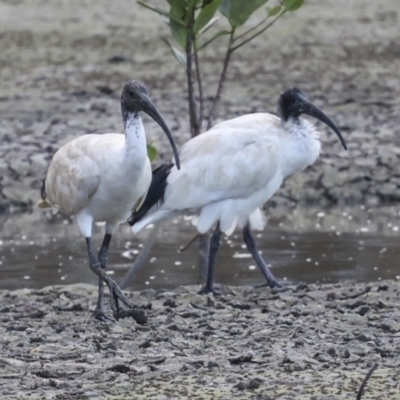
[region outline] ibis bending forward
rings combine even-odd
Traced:
[[[108,256],[108,250],[111,238],[121,222],[125,222],[131,212],[139,207],[145,197],[151,182],[151,168],[147,153],[145,132],[139,112],[144,111],[158,123],[168,137],[174,152],[176,165],[179,170],[179,159],[177,150],[171,134],[162,117],[150,100],[147,89],[144,84],[132,80],[124,85],[121,97],[121,108],[125,131],[125,135],[115,133],[83,135],[71,141],[58,150],[52,160],[42,187],[41,199],[38,203],[39,208],[53,208],[53,210],[75,215],[80,230],[86,241],[90,268],[99,278],[99,291],[97,305],[93,316],[98,319],[108,319],[103,310],[103,297],[104,293],[103,282],[107,284],[111,297],[111,307],[116,320],[120,314],[118,299],[130,309],[135,307],[122,292],[119,287],[105,272]],[[93,221],[106,221],[105,236],[97,259],[94,253],[91,241]]]
[[[230,235],[236,227],[242,228],[244,241],[271,288],[275,286],[280,286],[257,250],[250,228],[263,229],[265,224],[260,208],[277,191],[286,177],[314,163],[320,154],[319,133],[311,123],[301,118],[300,114],[307,114],[322,121],[335,131],[346,150],[346,144],[336,125],[319,109],[311,103],[304,92],[296,88],[292,88],[281,94],[278,103],[279,117],[266,113],[249,114],[219,123],[208,131],[188,141],[180,150],[181,169],[172,163],[165,164],[153,172],[152,184],[140,210],[133,213],[129,220],[134,233],[138,232],[146,225],[184,213],[197,214],[196,226],[199,233],[204,234],[217,224],[211,239],[207,282],[201,293],[213,292],[213,278],[215,257],[218,249],[221,233]]]

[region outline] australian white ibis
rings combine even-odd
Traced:
[[[316,118],[328,125],[338,136],[345,150],[346,144],[338,128],[321,110],[311,103],[304,92],[296,88],[291,88],[281,94],[278,103],[279,117],[266,113],[249,114],[219,123],[208,131],[188,141],[180,150],[181,170],[172,162],[164,165],[154,171],[151,186],[142,207],[130,217],[133,232],[137,232],[147,225],[184,213],[191,213],[197,215],[196,227],[199,233],[204,234],[217,224],[211,239],[207,282],[202,292],[212,292],[215,257],[218,249],[221,233],[229,235],[233,232],[236,226],[243,229],[243,240],[265,277],[270,287],[280,286],[270,271],[257,249],[249,228],[263,229],[264,221],[260,208],[279,188],[286,177],[314,163],[319,156],[320,148],[319,134],[314,125],[304,119],[300,118],[300,114],[307,114]]]
[[[179,168],[179,159],[177,150],[171,134],[164,120],[152,103],[145,84],[135,81],[129,81],[123,86],[121,98],[121,109],[125,131],[125,135],[116,133],[83,135],[71,141],[58,150],[52,160],[42,187],[41,199],[38,203],[39,208],[52,208],[55,212],[59,210],[65,213],[75,215],[80,230],[86,241],[90,268],[99,278],[99,292],[97,305],[93,315],[96,319],[108,319],[103,310],[104,281],[110,290],[112,313],[117,320],[120,313],[118,299],[130,309],[135,308],[119,287],[105,272],[108,256],[108,251],[111,238],[121,222],[125,222],[132,210],[137,209],[144,199],[151,182],[152,176],[150,162],[147,156],[147,150],[145,132],[139,112],[144,111],[158,123],[167,136],[173,149],[177,168]],[[94,254],[91,241],[93,221],[106,221],[105,234],[98,258]]]

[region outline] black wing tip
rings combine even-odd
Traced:
[[[128,220],[129,225],[132,226],[139,221],[157,204],[163,202],[164,198],[165,191],[167,186],[167,179],[171,169],[176,165],[172,162],[168,162],[153,170],[152,175],[152,181],[143,203],[139,210],[132,212]]]

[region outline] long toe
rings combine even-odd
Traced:
[[[114,322],[116,321],[112,318],[107,316],[105,313],[103,309],[100,309],[96,308],[92,315],[92,318],[96,319],[103,322]]]
[[[109,287],[112,306],[113,312],[118,311],[119,311],[118,300],[122,302],[125,306],[131,309],[133,309],[137,308],[127,297],[122,291],[116,282],[111,279],[107,282],[108,287]]]
[[[273,288],[281,289],[285,287],[284,286],[278,282],[276,281],[272,281],[268,283],[270,288],[272,289]]]
[[[133,318],[138,324],[143,324],[147,322],[147,317],[143,310],[139,308],[130,301],[122,291],[116,282],[110,279],[109,283],[111,306],[113,313],[114,318],[117,320],[129,317]],[[118,301],[120,301],[129,309],[127,310],[120,309],[118,305]]]
[[[270,287],[272,290],[273,288],[280,289],[285,289],[285,287],[283,285],[276,281],[269,281],[263,284],[255,285],[254,288]]]

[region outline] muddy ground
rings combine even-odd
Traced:
[[[134,0],[96,1],[1,0],[0,8],[0,200],[2,207],[31,205],[36,202],[41,183],[52,155],[64,143],[79,135],[92,132],[122,131],[119,107],[119,94],[123,82],[132,78],[144,80],[150,88],[152,99],[163,113],[180,145],[189,139],[187,107],[184,93],[185,75],[160,39],[169,37],[168,27],[149,11],[141,9]],[[325,205],[335,203],[384,203],[400,200],[399,146],[400,88],[400,18],[397,0],[349,2],[345,0],[309,0],[299,12],[288,14],[267,33],[234,54],[222,103],[218,111],[219,120],[250,112],[263,111],[275,112],[278,95],[285,88],[295,85],[301,87],[337,122],[348,142],[349,152],[342,150],[336,136],[322,127],[323,152],[320,160],[305,172],[289,179],[269,204],[286,207],[299,202]],[[225,41],[221,39],[203,53],[203,77],[208,107],[218,78]],[[154,123],[146,118],[147,137],[159,150],[158,163],[171,156],[166,140]],[[163,0],[154,0],[153,4],[164,5]]]
[[[145,308],[149,321],[141,326],[131,319],[120,320],[117,324],[91,321],[89,309],[94,309],[97,287],[88,285],[51,286],[38,291],[25,290],[0,292],[0,326],[1,348],[0,397],[4,399],[252,399],[313,399],[317,400],[354,399],[365,374],[376,361],[380,365],[369,381],[363,399],[398,399],[400,372],[400,314],[399,309],[400,283],[386,282],[363,284],[310,285],[298,284],[279,294],[264,288],[236,287],[222,287],[222,296],[201,296],[196,294],[197,287],[180,287],[173,291],[155,291],[151,289],[138,293],[129,293],[135,303]]]

